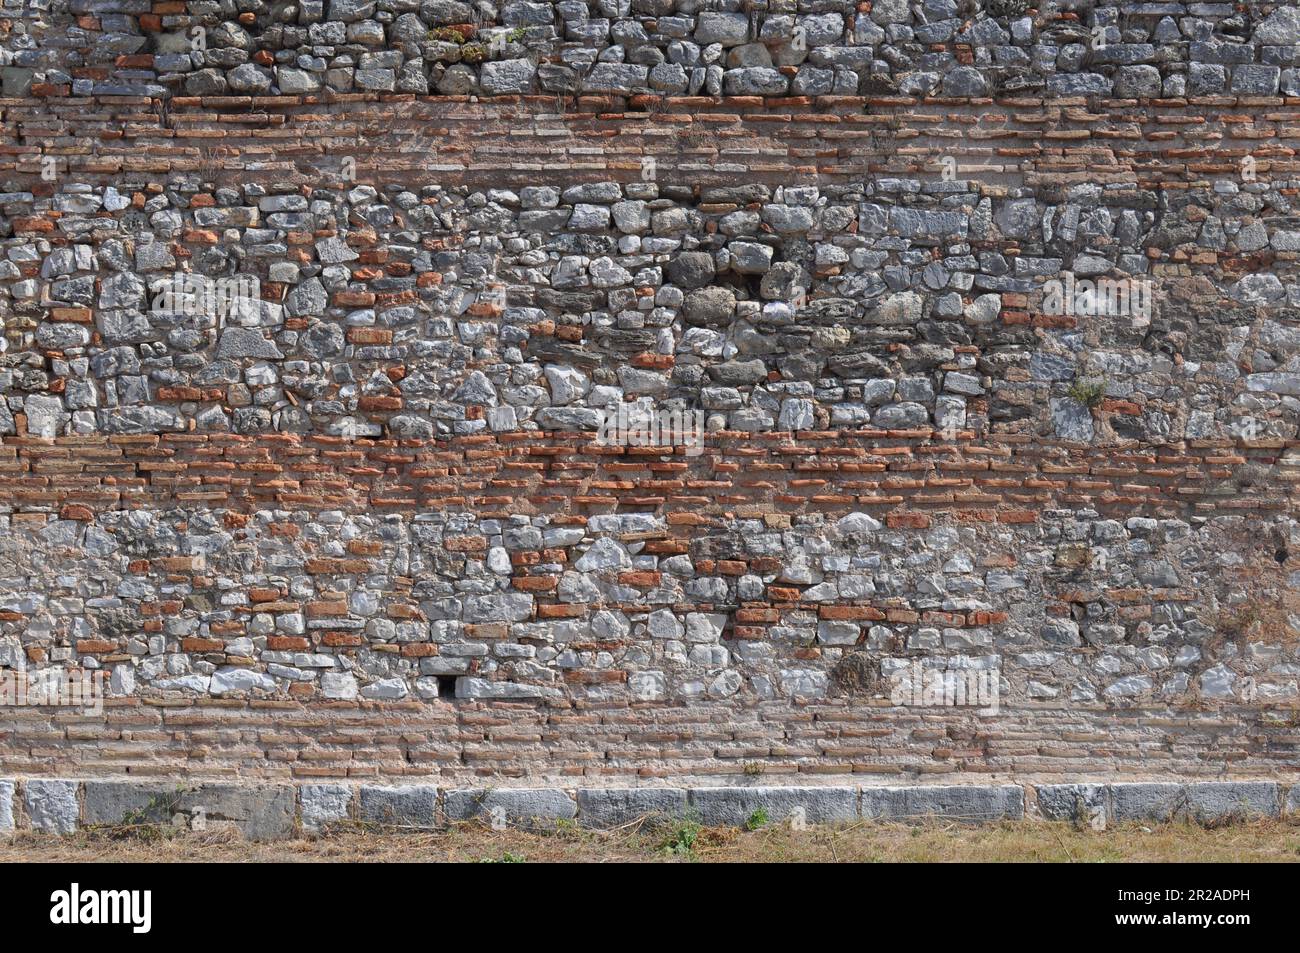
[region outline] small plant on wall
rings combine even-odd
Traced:
[[[1091,409],[1101,404],[1105,394],[1105,382],[1100,380],[1078,379],[1071,384],[1067,393],[1070,398],[1080,404]]]

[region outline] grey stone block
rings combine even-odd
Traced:
[[[1232,75],[1231,92],[1240,94],[1269,96],[1277,94],[1281,69],[1277,66],[1246,64],[1235,67]]]
[[[578,818],[582,826],[590,828],[607,828],[629,823],[641,818],[678,817],[685,815],[689,809],[686,789],[668,788],[628,788],[624,789],[579,789],[577,793]]]
[[[1280,817],[1280,790],[1275,782],[1259,781],[1255,782],[1205,782],[1188,784],[1186,788],[1188,805],[1193,818],[1202,821],[1255,817]]]
[[[29,95],[31,86],[35,73],[33,69],[9,66],[0,70],[0,94],[6,97],[25,97]]]
[[[426,829],[436,826],[438,788],[430,785],[411,785],[407,786],[363,786],[360,793],[360,814],[363,821],[369,823]]]
[[[34,830],[50,833],[66,834],[76,831],[79,817],[79,807],[77,797],[78,782],[67,780],[29,780],[24,783],[25,806]]]
[[[1020,786],[968,785],[864,788],[862,794],[862,816],[881,819],[939,817],[957,820],[982,821],[1005,819],[1022,819],[1024,815],[1024,791]]]
[[[234,327],[228,327],[223,330],[218,346],[217,357],[222,358],[245,357],[268,358],[282,359],[283,355],[273,341],[269,340],[257,329]]]
[[[576,818],[577,809],[574,800],[562,791],[551,789],[514,789],[510,790],[468,790],[447,792],[445,806],[447,818],[451,821],[464,821],[474,819],[491,820],[494,809],[501,808],[507,823],[544,829],[554,828],[556,821]]]
[[[1300,784],[1296,784],[1291,787],[1288,793],[1285,806],[1285,811],[1288,816],[1300,814]]]
[[[740,787],[696,788],[690,789],[690,804],[702,823],[711,826],[742,825],[761,807],[772,822],[785,821],[794,815],[796,808],[802,808],[806,822],[818,824],[847,823],[858,819],[858,792],[856,788],[803,786],[795,787],[754,786]]]
[[[1199,782],[1185,785],[1176,783],[1123,783],[1110,786],[1113,818],[1118,821],[1165,821],[1182,818],[1203,822],[1255,817],[1279,817],[1281,812],[1281,791],[1274,781],[1241,781],[1237,782]]]
[[[1091,822],[1099,817],[1104,819],[1107,811],[1107,790],[1103,784],[1065,784],[1061,785],[1040,785],[1035,788],[1039,811],[1046,820]]]
[[[1186,807],[1186,798],[1183,786],[1176,783],[1121,783],[1110,786],[1113,819],[1120,822],[1145,820],[1150,821],[1168,821]]]
[[[0,832],[11,832],[14,828],[13,800],[16,788],[15,782],[10,780],[0,780]]]
[[[157,823],[169,823],[176,812],[183,793],[180,785],[118,781],[90,780],[85,783],[83,819],[86,824],[109,825],[146,822]]]
[[[353,799],[353,791],[350,786],[339,784],[306,784],[298,788],[301,823],[306,831],[314,833],[319,832],[331,824],[348,819]]]
[[[527,93],[531,89],[536,68],[528,59],[514,59],[482,64],[480,84],[484,93],[490,95],[498,95]]]
[[[252,840],[266,840],[288,837],[294,830],[295,792],[293,785],[249,785],[234,783],[212,783],[188,792],[182,797],[180,807],[182,812],[193,815],[201,811],[208,822],[229,822],[238,828],[244,836]]]

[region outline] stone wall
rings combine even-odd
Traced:
[[[15,21],[6,49],[13,58],[3,86],[6,95],[249,95],[371,92],[457,95],[576,94],[750,96],[903,94],[957,96],[1034,93],[1152,98],[1219,94],[1294,95],[1300,83],[1294,46],[1300,15],[1290,4],[1161,2],[1120,4],[1079,0],[1033,4],[1028,0],[565,0],[557,2],[438,0],[155,1],[151,0],[6,0],[3,11]]]
[[[0,675],[103,671],[109,696],[103,712],[0,707],[0,773],[230,778],[807,776],[1274,777],[1297,766],[1300,354],[1295,76],[1300,17],[1294,5],[922,3],[506,3],[72,3],[26,4],[0,27],[5,98],[0,103]],[[917,704],[892,690],[913,667],[992,677],[996,708]],[[700,413],[701,444],[610,442],[599,426],[618,405],[631,414]],[[1131,290],[1135,297],[1058,300],[1064,281]],[[216,307],[203,290],[222,281],[255,290]]]

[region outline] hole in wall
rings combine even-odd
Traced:
[[[457,677],[453,675],[437,675],[438,693],[439,699],[452,700],[456,699],[456,685]]]

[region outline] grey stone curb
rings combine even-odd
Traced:
[[[320,832],[340,822],[357,822],[392,829],[429,829],[469,820],[544,830],[569,821],[591,829],[608,829],[648,819],[688,819],[710,826],[741,826],[758,816],[764,823],[843,824],[861,819],[914,820],[932,817],[973,822],[1037,818],[1083,822],[1099,828],[1113,822],[1185,819],[1206,823],[1300,814],[1300,785],[1287,789],[1273,781],[927,785],[907,786],[731,786],[587,788],[489,788],[444,790],[429,784],[360,785],[341,782],[299,783],[179,782],[33,778],[25,780],[0,779],[0,835],[23,829],[64,835],[91,826],[175,822],[195,829],[231,823],[250,839],[266,840]]]
[[[1086,821],[1097,827],[1111,822],[1187,820],[1207,822],[1282,816],[1284,799],[1282,787],[1274,781],[1184,782],[1133,782],[1104,785],[1093,784],[1040,785],[1035,788],[1040,815],[1049,820]],[[1287,815],[1300,814],[1300,784],[1291,789],[1285,801]]]
[[[886,819],[918,818],[930,816],[969,821],[1022,820],[1025,814],[1025,791],[1020,785],[989,786],[932,786],[863,788],[862,814],[863,818]]]

